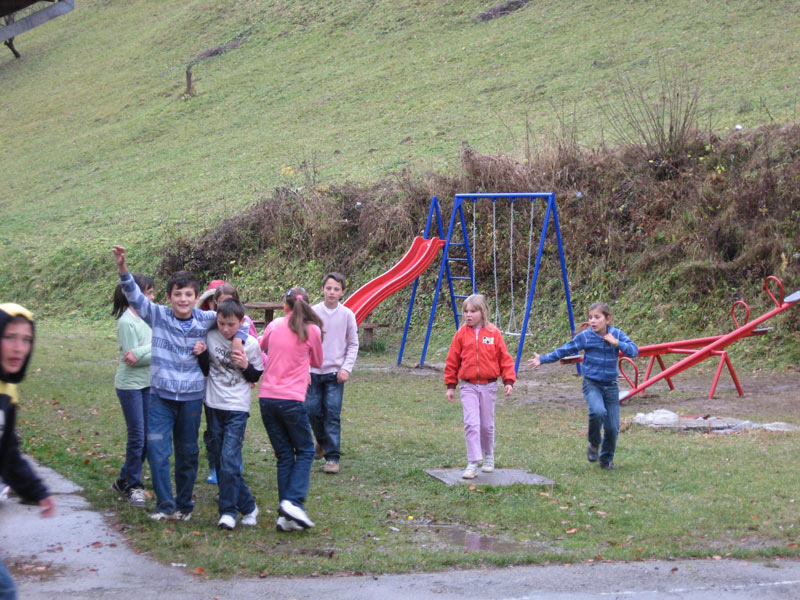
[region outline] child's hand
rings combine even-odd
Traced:
[[[511,395],[513,391],[513,385],[511,384],[505,384],[505,396],[507,397]]]
[[[528,360],[528,367],[533,368],[531,369],[536,369],[541,365],[540,356],[540,355],[534,352],[534,358]]]
[[[453,402],[454,402],[454,400],[455,390],[453,389],[448,388],[446,391],[446,396],[448,401]]]
[[[126,250],[123,246],[115,245],[113,249],[114,258],[117,265],[119,274],[123,275],[127,273],[128,271],[126,264]]]
[[[344,369],[340,369],[337,374],[337,382],[340,383],[344,383],[348,381],[350,373]]]
[[[207,348],[206,344],[202,341],[197,341],[193,349],[193,353],[198,356],[204,353],[207,349]]]
[[[606,332],[606,333],[603,337],[603,339],[612,345],[612,346],[617,347],[619,343],[619,340],[613,336],[610,332]]]
[[[54,516],[56,509],[56,505],[53,496],[48,496],[40,500],[38,504],[42,509],[40,514],[42,518],[48,518]]]
[[[231,354],[231,358],[234,363],[243,370],[247,368],[249,364],[244,350],[234,349]]]
[[[123,360],[126,364],[130,366],[134,366],[138,361],[132,350],[128,350],[123,356]]]

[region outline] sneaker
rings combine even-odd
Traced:
[[[176,520],[176,513],[169,514],[158,511],[149,515],[150,518],[156,521],[172,521]]]
[[[587,460],[590,462],[596,462],[598,459],[598,447],[590,444],[587,449]]]
[[[241,523],[244,526],[257,526],[257,519],[259,512],[258,506],[255,506],[253,511],[249,513],[242,516]]]
[[[288,500],[281,500],[279,507],[279,514],[295,521],[304,528],[310,528],[314,527],[314,523],[310,519],[303,509]]]
[[[469,463],[467,467],[462,474],[462,478],[467,479],[474,479],[477,475],[478,467],[478,463]]]
[[[130,505],[136,507],[146,507],[146,497],[145,490],[140,487],[133,487],[135,488],[130,488],[127,494],[127,500]]]
[[[218,483],[217,475],[216,470],[212,468],[206,480],[207,484],[217,485]]]
[[[292,531],[303,530],[303,528],[300,524],[293,520],[285,517],[281,515],[277,518],[276,527],[277,531],[282,532],[287,532]]]
[[[328,474],[335,474],[339,473],[340,469],[339,462],[330,460],[328,460],[324,466],[323,471]]]
[[[126,491],[127,485],[126,481],[120,478],[116,478],[112,484],[111,489],[115,492],[126,497],[127,495]]]
[[[601,462],[600,464],[601,468],[608,470],[614,470],[616,469],[616,465],[612,462]]]
[[[185,513],[180,511],[176,511],[173,516],[173,520],[180,521],[188,521],[191,519],[192,513],[190,512]]]
[[[484,472],[489,473],[493,472],[495,468],[494,461],[494,455],[487,455],[484,459],[481,470]]]
[[[314,459],[317,460],[322,459],[324,456],[324,451],[320,444],[315,443],[315,452]]]
[[[234,516],[228,514],[224,514],[220,516],[218,523],[218,528],[222,529],[231,530],[235,528],[236,524],[236,520]]]

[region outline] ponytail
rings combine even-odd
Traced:
[[[301,287],[297,286],[290,289],[285,296],[285,301],[292,313],[288,321],[288,326],[291,331],[297,335],[299,342],[304,343],[308,338],[308,324],[315,324],[322,330],[322,321],[312,308],[308,301],[308,296],[306,290]]]

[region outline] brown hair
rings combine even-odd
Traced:
[[[229,283],[224,283],[215,289],[214,294],[214,300],[215,304],[219,304],[218,303],[220,296],[225,295],[231,296],[236,302],[241,302],[236,287]]]
[[[589,306],[587,313],[595,310],[599,310],[606,318],[611,317],[611,313],[610,308],[608,304],[603,302],[595,302]]]
[[[339,283],[343,291],[345,290],[346,286],[346,281],[344,275],[339,272],[333,271],[335,272],[330,272],[325,275],[322,281],[323,288],[324,287],[328,279],[332,279],[338,283]]]
[[[288,325],[290,330],[297,335],[299,342],[305,342],[308,338],[308,324],[316,324],[322,331],[322,321],[316,313],[311,307],[308,300],[308,295],[305,289],[296,285],[290,289],[286,294],[284,299],[286,304],[292,313],[288,321]]]

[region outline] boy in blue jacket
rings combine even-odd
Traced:
[[[194,506],[192,495],[197,473],[199,449],[198,438],[205,388],[205,378],[193,351],[196,342],[205,340],[207,332],[215,324],[217,315],[215,311],[204,311],[194,308],[200,284],[186,271],[179,271],[171,275],[167,282],[167,292],[170,306],[155,304],[145,297],[128,271],[125,247],[114,246],[113,251],[119,274],[121,287],[129,303],[152,330],[151,359],[150,363],[151,391],[147,429],[147,455],[157,502],[156,512],[150,515],[154,520],[163,521],[175,520],[189,521]],[[249,329],[243,324],[235,334],[233,349],[243,351],[243,341],[247,339]],[[173,447],[175,452],[175,476],[176,494],[174,497],[170,473],[170,457]]]

